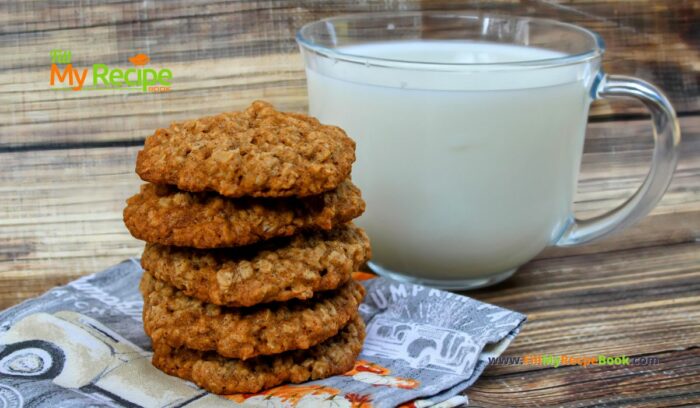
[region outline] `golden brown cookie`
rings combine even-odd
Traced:
[[[205,389],[218,394],[245,393],[257,392],[286,382],[297,383],[324,378],[350,371],[361,350],[365,334],[363,321],[357,316],[335,336],[316,346],[307,350],[290,351],[277,355],[256,357],[248,360],[229,359],[212,352],[204,352],[181,348],[173,348],[164,343],[154,342],[153,365],[167,373],[191,381]]]
[[[144,148],[138,153],[136,170],[142,179],[157,184],[168,184],[175,185],[182,190],[196,192],[212,190],[229,197],[253,196],[258,197],[279,197],[315,195],[335,188],[349,176],[355,157],[355,143],[339,127],[323,125],[314,118],[301,114],[279,112],[266,102],[256,101],[244,111],[227,113],[173,124],[168,128],[158,130],[146,139]]]
[[[288,350],[309,348],[333,336],[355,316],[365,291],[361,284],[351,281],[336,291],[322,292],[310,300],[274,303],[246,308],[229,308],[206,303],[187,296],[170,285],[153,278],[148,272],[144,272],[140,287],[144,300],[143,320],[146,333],[156,342],[166,343],[172,347],[184,347],[197,350],[213,350],[226,357],[245,359],[259,355],[277,354]]]
[[[371,257],[369,239],[361,228],[348,224],[329,231],[306,231],[288,238],[280,238],[244,247],[203,250],[151,244],[147,244],[141,259],[142,267],[158,279],[173,285],[188,295],[209,303],[234,307],[245,307],[267,302],[311,298],[315,292],[333,290],[346,283],[351,277],[352,272],[356,271]]]
[[[213,193],[192,193],[179,191],[173,187],[148,184],[142,185],[140,193],[130,198],[124,211],[124,222],[133,236],[151,243],[199,248],[231,247],[245,245],[276,237],[290,236],[299,231],[314,229],[329,230],[346,223],[362,214],[365,206],[358,188],[347,179],[334,190],[315,196],[300,198],[292,197],[279,199],[251,198],[229,199]]]

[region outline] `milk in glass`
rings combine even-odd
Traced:
[[[367,205],[366,213],[356,222],[367,230],[372,242],[373,262],[384,268],[428,279],[461,279],[488,276],[525,263],[561,234],[569,217],[582,150],[592,75],[598,68],[583,63],[544,69],[523,64],[487,65],[493,63],[540,60],[562,57],[561,53],[532,47],[456,41],[412,41],[369,44],[340,48],[341,53],[403,61],[401,69],[381,67],[377,64],[326,59],[307,69],[310,113],[324,123],[341,126],[357,143],[357,158],[351,177],[361,189]],[[426,62],[443,63],[435,68]]]

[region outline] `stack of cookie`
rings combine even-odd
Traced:
[[[149,137],[137,160],[137,173],[147,182],[138,194],[128,200],[123,219],[132,235],[147,242],[142,258],[144,273],[140,288],[144,297],[144,327],[154,346],[153,364],[167,373],[189,380],[214,393],[254,392],[285,382],[300,382],[334,375],[351,369],[364,339],[364,326],[357,311],[365,290],[350,277],[370,256],[369,242],[363,231],[349,222],[364,212],[364,201],[349,177],[354,157],[354,142],[339,128],[320,124],[316,119],[300,114],[278,112],[266,102],[254,102],[247,110],[173,124]]]

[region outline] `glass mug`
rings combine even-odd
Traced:
[[[575,246],[628,226],[650,212],[669,185],[677,160],[680,132],[675,112],[665,96],[655,87],[639,79],[605,74],[600,70],[604,45],[599,35],[577,26],[551,20],[491,15],[419,12],[362,14],[330,18],[305,25],[296,35],[306,67],[310,113],[324,123],[338,125],[357,141],[357,160],[353,169],[353,180],[361,189],[368,208],[357,223],[368,231],[374,252],[370,266],[377,274],[446,289],[469,289],[493,284],[504,280],[547,246]],[[602,216],[580,221],[573,216],[572,205],[581,160],[589,105],[595,98],[632,97],[644,103],[652,115],[655,144],[650,172],[637,192],[623,204]]]

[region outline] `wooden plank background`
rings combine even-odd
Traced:
[[[566,249],[547,249],[508,282],[470,295],[529,314],[529,322],[507,354],[562,353],[619,353],[660,357],[662,365],[616,369],[571,367],[552,369],[525,367],[491,367],[468,393],[473,403],[485,406],[590,406],[603,405],[664,406],[700,403],[700,257],[700,2],[688,0],[499,0],[495,1],[327,0],[305,1],[68,1],[54,2],[25,0],[0,3],[0,192],[0,309],[57,285],[138,254],[144,245],[130,236],[120,220],[124,202],[141,184],[133,171],[135,155],[147,135],[174,120],[238,109],[255,99],[267,99],[285,110],[306,111],[304,69],[292,36],[306,22],[341,13],[417,9],[490,11],[549,17],[582,25],[600,32],[607,42],[606,72],[639,76],[662,87],[678,109],[684,139],[679,167],[668,193],[651,215],[632,228],[590,245]],[[635,102],[596,102],[589,125],[575,209],[582,218],[598,214],[621,202],[634,191],[646,173],[653,143],[646,113]],[[50,49],[70,49],[77,67],[99,62],[124,67],[135,53],[148,53],[153,67],[169,67],[174,73],[173,92],[162,94],[111,92],[60,92],[49,90]]]
[[[0,3],[0,93],[4,105],[0,115],[0,149],[7,151],[42,146],[121,143],[138,144],[154,129],[175,120],[241,108],[256,98],[268,99],[284,109],[303,111],[306,107],[305,81],[293,33],[304,23],[335,14],[371,10],[464,9],[549,17],[580,24],[598,31],[607,42],[606,72],[636,75],[661,85],[682,115],[699,112],[700,44],[695,23],[700,12],[700,2],[688,0],[603,1],[599,0],[559,1],[371,1],[335,1],[307,2],[263,1],[214,2],[204,1],[118,1],[65,1],[61,2],[17,1]],[[49,51],[54,48],[71,49],[75,66],[89,66],[97,62],[118,66],[128,65],[127,58],[141,52],[148,54],[154,67],[169,67],[175,75],[173,91],[166,94],[127,94],[115,91],[95,92],[60,92],[49,90]],[[603,119],[621,113],[644,114],[636,103],[597,103],[593,115]]]

